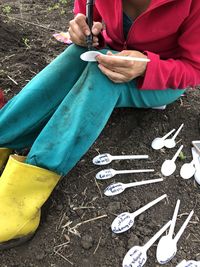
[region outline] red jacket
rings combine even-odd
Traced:
[[[122,0],[95,0],[94,21],[102,21],[106,24],[106,29],[103,33],[105,42],[113,49],[119,51],[126,49],[146,52],[151,61],[148,64],[144,78],[138,78],[138,85],[140,89],[155,89],[178,88],[182,89],[190,86],[194,86],[200,84],[200,0],[153,0],[146,11],[136,18],[128,34],[127,40],[124,39],[123,31],[122,10]],[[75,0],[74,9],[74,13],[85,13],[86,0]]]

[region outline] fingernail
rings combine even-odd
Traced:
[[[86,30],[85,33],[87,36],[90,35],[90,31],[88,30]]]

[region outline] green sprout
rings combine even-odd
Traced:
[[[29,49],[31,48],[30,44],[30,40],[26,37],[23,37],[22,39],[25,46]]]
[[[12,9],[12,7],[8,5],[6,5],[2,7],[2,9],[3,13],[7,15],[11,13]]]

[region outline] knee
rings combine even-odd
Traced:
[[[77,58],[76,57],[78,56],[80,59],[80,55],[85,52],[86,52],[86,48],[85,47],[81,47],[74,44],[71,45],[65,49],[66,50],[62,53],[65,55],[67,55],[67,57]]]

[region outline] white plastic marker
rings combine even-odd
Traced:
[[[180,204],[180,200],[177,200],[176,206],[174,212],[170,227],[169,232],[168,234],[162,237],[159,241],[157,248],[156,255],[157,259],[160,264],[164,264],[171,260],[174,256],[173,235],[176,222]]]
[[[107,179],[109,179],[113,177],[118,174],[126,174],[137,173],[141,173],[154,172],[154,169],[146,169],[130,170],[120,170],[108,169],[104,169],[106,170],[102,170],[96,174],[96,179],[102,180]]]
[[[175,169],[176,171],[176,166],[175,162],[183,147],[183,146],[182,144],[174,156],[171,160],[165,160],[162,165],[161,168],[161,173],[165,176],[169,176],[174,173]]]
[[[134,222],[135,218],[148,209],[162,200],[168,196],[165,194],[160,197],[152,201],[146,205],[136,211],[132,213],[126,212],[124,212],[117,216],[112,223],[111,228],[114,233],[122,233],[130,229],[134,224]]]
[[[164,146],[168,148],[172,148],[176,146],[176,144],[175,139],[181,130],[183,128],[184,124],[181,124],[181,125],[176,132],[172,138],[168,139],[167,138],[164,142]]]
[[[86,52],[82,54],[81,54],[80,58],[84,61],[93,62],[97,61],[96,58],[98,55],[102,55],[108,57],[116,58],[126,60],[138,61],[143,62],[150,62],[150,59],[147,58],[127,56],[119,56],[115,55],[109,56],[111,55],[106,55],[97,51],[88,51]]]
[[[193,158],[196,171],[195,172],[194,177],[197,183],[200,185],[200,158],[199,154],[193,146],[192,149],[192,154]]]
[[[160,149],[164,147],[164,142],[166,138],[172,134],[175,130],[176,129],[172,129],[171,131],[164,136],[162,137],[158,137],[153,140],[151,144],[151,147],[156,150]]]
[[[145,263],[147,260],[147,251],[153,244],[167,229],[170,226],[171,222],[170,220],[169,222],[164,225],[147,243],[143,246],[135,246],[130,249],[124,257],[122,266],[125,267],[142,267]]]
[[[96,165],[105,165],[110,163],[111,161],[116,160],[121,160],[138,159],[147,159],[148,157],[148,155],[127,155],[113,156],[107,153],[103,154],[101,154],[97,156],[93,159],[93,163]]]
[[[180,170],[180,176],[184,179],[189,179],[194,175],[196,171],[194,163],[194,159],[189,163],[187,163],[183,164]]]
[[[183,261],[179,263],[176,267],[200,267],[200,261],[188,260],[190,261],[183,260]]]
[[[161,241],[161,242],[158,246],[156,255],[158,260],[161,264],[164,264],[171,260],[176,254],[177,250],[177,243],[184,231],[192,216],[194,212],[193,210],[192,210],[183,224],[179,231],[173,239],[171,238],[170,238],[164,242]],[[162,251],[163,250],[165,251]]]
[[[163,181],[163,178],[157,178],[159,179],[154,179],[137,182],[129,183],[128,184],[120,183],[120,182],[109,185],[104,191],[104,194],[107,196],[113,196],[121,193],[126,189],[132,187],[141,186],[139,185],[144,185],[148,184],[155,183]]]

